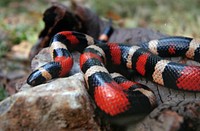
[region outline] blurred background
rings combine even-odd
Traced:
[[[40,31],[44,28],[44,24],[42,20],[43,13],[49,6],[50,8],[52,2],[58,2],[68,6],[70,6],[72,0],[53,0],[55,1],[45,0],[1,0],[0,3],[0,101],[7,97],[15,92],[12,87],[15,82],[15,80],[24,76],[25,76],[30,69],[30,62],[28,56],[31,48],[37,40]],[[164,34],[173,35],[177,35],[193,37],[200,37],[199,33],[200,21],[200,0],[167,0],[169,1],[161,0],[114,0],[110,1],[104,0],[73,0],[74,1],[86,6],[96,13],[102,18],[111,18],[116,26],[121,27],[129,28],[140,27],[149,28],[160,32]]]

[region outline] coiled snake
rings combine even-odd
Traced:
[[[88,35],[76,32],[66,31],[57,33],[52,39],[50,49],[50,50],[53,61],[43,66],[31,73],[27,80],[27,83],[33,86],[41,84],[51,79],[65,76],[70,70],[73,64],[73,60],[69,50],[76,50],[82,53],[80,57],[80,67],[84,75],[84,77],[88,87],[89,93],[94,100],[98,108],[108,116],[117,116],[123,114],[135,113],[152,110],[156,105],[156,99],[154,94],[151,89],[141,84],[127,80],[125,77],[117,73],[110,74],[104,65],[110,64],[114,66],[120,66],[125,69],[137,71],[141,75],[154,82],[169,88],[191,91],[200,91],[200,67],[196,66],[190,66],[162,59],[160,56],[185,56],[196,61],[200,62],[200,41],[195,39],[183,37],[167,37],[162,39],[154,40],[144,43],[140,46],[133,46],[115,43],[105,43],[94,39]]]

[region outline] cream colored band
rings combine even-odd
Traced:
[[[94,44],[94,39],[91,37],[87,35],[86,34],[86,38],[88,42],[88,45],[94,45],[95,43]]]
[[[134,52],[140,48],[141,47],[136,46],[132,46],[129,50],[128,54],[127,63],[126,64],[127,68],[132,69],[132,60],[133,54],[136,53]]]
[[[148,42],[148,47],[150,51],[154,54],[158,55],[158,53],[157,49],[158,43],[160,41],[156,40],[152,40]]]
[[[148,97],[149,101],[153,107],[154,106],[156,105],[156,98],[152,91],[146,90],[142,88],[137,88],[134,90],[132,91],[139,91],[147,97]]]
[[[153,81],[159,84],[164,85],[164,83],[162,73],[163,73],[166,66],[170,61],[166,60],[160,60],[156,65],[154,69],[155,70],[153,74],[152,73]]]
[[[190,42],[188,51],[186,53],[186,57],[191,58],[189,59],[194,59],[195,51],[199,46],[200,48],[200,39],[194,39]]]
[[[97,72],[102,72],[109,73],[105,67],[99,66],[93,66],[89,68],[85,73],[84,77],[88,88],[89,88],[88,79],[90,76]]]
[[[99,39],[100,40],[108,41],[106,40],[108,40],[108,36],[104,34],[100,36]]]
[[[52,77],[50,73],[48,72],[43,68],[40,68],[37,70],[41,71],[42,76],[47,80],[53,79],[52,78]]]
[[[51,56],[53,59],[53,50],[56,49],[60,48],[67,49],[67,47],[62,43],[58,41],[55,41],[54,43],[53,41],[50,47]]]
[[[123,76],[121,74],[114,72],[116,73],[111,73],[112,78],[115,78],[119,76]]]
[[[89,68],[85,73],[85,77],[87,78],[91,76],[93,74],[97,72],[102,72],[109,73],[105,67],[101,66],[93,66]]]
[[[106,59],[105,52],[99,47],[95,45],[91,45],[86,48],[89,48],[93,49],[101,53],[104,59],[104,64],[106,64]]]

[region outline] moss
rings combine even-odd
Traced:
[[[7,94],[4,88],[0,85],[0,101],[1,101],[8,96],[7,95]]]

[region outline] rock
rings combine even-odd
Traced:
[[[189,131],[199,131],[200,129],[200,102],[197,100],[190,101],[188,100],[189,101],[173,102],[171,103],[167,102],[159,106],[144,119],[138,123],[136,124],[131,124],[135,126],[128,126],[130,127],[126,130],[128,131],[136,130],[145,131],[158,131],[176,131],[180,130]],[[173,103],[173,107],[172,104]]]
[[[8,96],[13,94],[17,92],[16,89],[16,83],[17,83],[19,79],[21,79],[25,76],[27,75],[28,71],[27,72],[28,68],[27,70],[28,67],[26,62],[24,60],[23,62],[17,59],[15,59],[15,60],[3,57],[0,60],[0,84],[1,82],[0,88],[5,88],[6,92],[7,92]]]
[[[21,88],[22,91],[16,94],[9,97],[0,103],[0,129],[3,130],[100,130],[99,124],[94,119],[94,108],[88,96],[85,86],[83,76],[81,73],[75,75],[67,78],[60,78],[52,81],[48,83],[37,86],[33,88],[26,84]]]
[[[152,29],[143,28],[139,28],[139,27],[137,28],[128,29],[126,28],[116,28],[111,36],[109,40],[109,42],[113,42],[124,43],[134,45],[139,45],[144,42],[150,41],[150,40],[162,38],[168,36],[168,35],[160,33],[160,32],[153,31]]]

